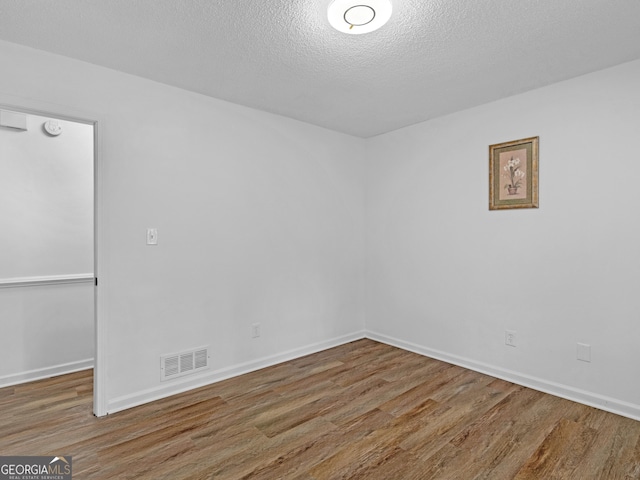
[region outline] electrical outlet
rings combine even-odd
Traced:
[[[147,245],[157,245],[158,243],[158,233],[157,228],[147,228],[147,236],[146,234],[147,241]]]
[[[505,333],[505,344],[512,347],[516,347],[516,332],[511,330],[506,330]]]
[[[577,343],[577,358],[578,360],[590,363],[591,361],[591,349],[590,345],[587,344]]]
[[[255,338],[260,337],[261,324],[259,323],[255,323],[251,325],[251,330],[252,338]]]

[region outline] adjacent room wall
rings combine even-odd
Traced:
[[[6,233],[0,236],[0,280],[15,278],[83,274],[91,274],[93,270],[93,159],[94,155],[93,136],[93,126],[59,119],[54,119],[62,129],[60,136],[50,136],[43,130],[43,124],[53,118],[27,113],[27,131],[0,127],[0,217]]]
[[[0,62],[7,67],[0,78],[0,99],[5,103],[38,103],[51,112],[58,106],[79,111],[81,118],[99,116],[101,193],[104,203],[100,251],[107,257],[99,271],[99,293],[106,308],[106,410],[113,411],[270,363],[363,336],[364,141],[296,121],[217,100],[122,73],[0,41]],[[211,347],[211,369],[194,377],[160,383],[160,356],[206,345]],[[146,246],[146,227],[158,228],[158,246]],[[261,337],[252,339],[252,323],[261,323]]]
[[[640,418],[640,351],[636,343],[640,335],[639,301],[640,279],[640,230],[638,210],[640,203],[638,133],[640,129],[640,60],[376,137],[367,142],[367,329],[372,337],[539,388]],[[540,139],[540,209],[488,211],[488,145],[539,135]],[[576,360],[576,343],[591,344],[592,363]],[[506,329],[517,331],[517,347],[505,346]]]
[[[90,279],[81,284],[34,285],[33,281],[93,275],[93,126],[55,119],[64,131],[57,137],[48,136],[41,126],[51,118],[30,114],[26,117],[27,131],[0,127],[0,241],[0,323],[2,330],[0,337],[0,385],[17,383],[42,377],[92,367],[94,345],[94,322],[93,283]]]
[[[90,282],[79,284],[70,284],[27,286],[7,288],[0,288],[0,326],[2,333],[0,337],[0,387],[71,372],[92,367],[94,358],[94,285]]]

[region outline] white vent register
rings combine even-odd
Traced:
[[[175,354],[165,355],[161,356],[161,381],[169,380],[198,372],[209,368],[209,346],[204,347],[200,347],[196,349]]]

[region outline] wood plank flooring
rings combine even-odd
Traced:
[[[92,377],[91,370],[0,390],[0,455],[73,455],[74,479],[243,479],[262,480],[285,479],[355,479],[380,480],[445,479],[536,479],[640,479],[640,423],[369,340],[362,340],[102,418],[92,416]]]

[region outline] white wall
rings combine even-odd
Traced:
[[[371,336],[546,390],[640,418],[640,349],[640,313],[638,308],[640,285],[640,205],[638,132],[640,128],[640,60],[373,138],[367,144],[367,281],[366,324]],[[533,136],[540,136],[540,209],[488,211],[488,145]],[[592,363],[576,361],[576,342],[592,345]],[[504,346],[505,328],[517,331],[517,348]]]
[[[635,142],[640,125],[640,62],[634,62],[442,118],[365,141],[69,59],[0,42],[0,61],[9,67],[0,78],[0,100],[73,110],[100,118],[103,195],[101,290],[105,307],[107,410],[112,411],[195,385],[195,380],[159,383],[159,355],[206,344],[212,346],[212,371],[199,379],[209,381],[361,335],[366,313],[368,335],[637,417],[640,406],[637,302],[640,231],[635,210],[640,194],[633,182],[640,172]],[[488,211],[488,144],[540,135],[540,210]],[[576,341],[592,344],[592,363],[576,361]],[[145,228],[159,228],[159,246],[145,246]],[[504,329],[517,330],[518,347],[504,346]],[[262,338],[250,339],[250,324],[262,323]]]
[[[70,59],[3,42],[0,46],[0,63],[8,66],[0,77],[0,99],[6,103],[35,103],[48,110],[78,111],[80,116],[99,117],[100,169],[104,206],[99,256],[106,258],[99,267],[99,302],[105,306],[106,354],[106,410],[113,411],[204,382],[363,335],[364,141],[285,118],[249,109]],[[160,355],[210,344],[212,370],[198,378],[160,383]],[[159,245],[145,246],[145,228],[158,227]],[[251,323],[262,323],[262,337],[251,339]]]
[[[93,273],[93,126],[79,123],[56,119],[63,130],[59,136],[51,137],[44,132],[41,126],[52,117],[27,114],[27,132],[0,127],[0,216],[3,228],[7,233],[0,236],[0,279],[58,275],[89,274]]]
[[[0,288],[0,328],[2,332],[0,336],[0,387],[92,367],[94,354],[94,287],[92,283],[76,284],[45,285],[8,288]]]
[[[52,118],[28,114],[26,132],[0,127],[0,217],[1,221],[0,256],[0,386],[92,366],[94,345],[94,323],[93,284],[25,285],[7,288],[5,283],[27,278],[85,275],[92,275],[93,269],[93,126],[60,120],[64,132],[58,137],[48,136],[42,129],[43,123]]]

